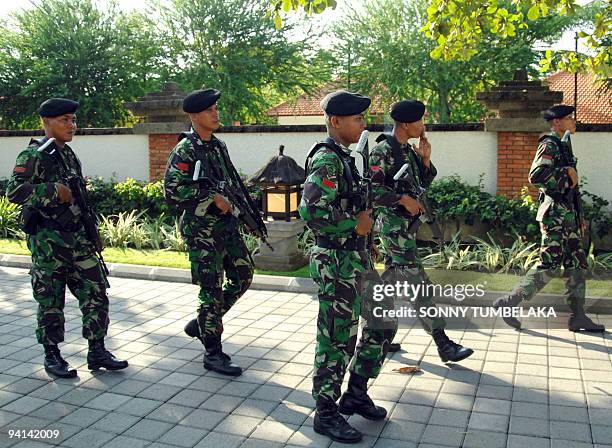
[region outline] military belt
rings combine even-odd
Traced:
[[[361,236],[355,236],[348,238],[343,244],[336,240],[320,235],[316,235],[316,245],[321,248],[330,249],[352,251],[365,251],[366,247],[366,238]]]
[[[541,203],[544,201],[546,196],[550,197],[552,200],[558,203],[562,203],[568,205],[572,205],[571,202],[570,198],[568,198],[568,195],[559,193],[557,192],[545,192],[547,193],[540,192],[539,201]]]

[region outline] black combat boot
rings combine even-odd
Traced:
[[[401,344],[399,343],[390,343],[389,346],[388,353],[393,353],[397,352],[401,350]]]
[[[89,349],[87,357],[88,368],[93,371],[97,371],[102,367],[108,370],[121,370],[128,367],[128,362],[125,360],[119,360],[115,358],[113,354],[106,350],[103,339],[97,340],[89,340]]]
[[[443,330],[438,329],[432,332],[432,336],[438,348],[438,354],[443,362],[457,362],[467,358],[473,354],[473,350],[470,348],[464,347],[450,340]]]
[[[335,441],[342,443],[357,443],[362,440],[362,433],[351,426],[339,412],[335,402],[328,398],[318,398],[316,405],[316,412],[314,418],[314,431],[320,434],[325,435]]]
[[[493,306],[495,309],[504,308],[511,308],[516,306],[522,301],[520,297],[507,295],[500,298],[493,302]],[[521,330],[521,323],[516,317],[510,316],[506,317],[502,316],[502,318],[506,324],[513,328],[517,330]]]
[[[575,303],[571,303],[570,306],[571,313],[568,322],[568,328],[570,331],[577,332],[581,331],[601,333],[605,332],[605,326],[594,322],[585,314],[584,309],[582,304]]]
[[[44,361],[44,367],[46,372],[61,378],[73,378],[77,376],[77,371],[71,367],[62,357],[58,346],[54,345],[44,345],[45,356]]]
[[[186,324],[184,328],[184,332],[190,337],[192,338],[196,338],[200,340],[200,342],[204,343],[204,342],[201,336],[200,331],[199,325],[197,319],[192,319]]]
[[[340,413],[347,415],[352,415],[356,413],[364,418],[371,420],[381,420],[386,417],[387,411],[383,408],[374,404],[372,400],[367,394],[367,385],[368,379],[351,372],[347,390],[342,396],[340,400],[338,409]]]
[[[219,343],[211,347],[207,347],[203,359],[203,365],[205,369],[214,371],[224,375],[233,376],[238,376],[242,374],[242,368],[232,363],[229,355],[223,353],[221,344]]]

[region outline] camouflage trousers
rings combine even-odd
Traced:
[[[82,315],[82,336],[89,340],[101,339],[106,336],[109,323],[109,302],[106,292],[108,285],[99,260],[95,254],[92,246],[86,239],[83,232],[63,232],[41,228],[36,235],[29,235],[27,243],[32,255],[32,267],[30,271],[34,299],[38,302],[36,338],[40,344],[55,345],[64,341],[64,313],[66,285],[77,299]]]
[[[540,228],[542,236],[540,248],[540,261],[525,276],[517,288],[511,292],[510,297],[516,300],[530,300],[555,277],[564,277],[566,289],[564,295],[567,304],[577,304],[584,305],[586,290],[587,257],[583,248],[574,212],[559,204],[553,204],[544,215],[540,224]],[[561,272],[561,267],[565,268]]]
[[[318,298],[319,304],[312,394],[315,400],[324,396],[335,401],[339,399],[343,380],[348,364],[350,371],[367,378],[374,378],[378,376],[382,363],[397,329],[396,322],[389,328],[378,327],[362,318],[360,323],[362,301],[372,299],[365,295],[367,268],[370,264],[369,255],[363,252],[328,249],[315,246],[310,259],[310,273],[319,288]],[[361,326],[361,336],[357,345],[359,326]]]
[[[219,347],[223,330],[222,318],[246,291],[252,282],[253,274],[253,268],[248,251],[235,223],[231,225],[226,218],[213,223],[208,227],[199,228],[196,237],[188,238],[189,250],[189,258],[191,266],[192,283],[200,285],[198,314],[197,319],[206,349],[213,350]]]
[[[444,329],[447,321],[440,317],[421,317],[431,315],[420,311],[429,309],[436,306],[427,286],[432,284],[423,267],[417,253],[417,247],[415,235],[409,233],[400,225],[392,227],[383,225],[384,232],[380,233],[381,244],[385,253],[385,271],[382,276],[384,283],[394,285],[398,282],[402,283],[406,282],[413,285],[424,285],[418,290],[422,292],[410,302],[416,311],[420,322],[424,330],[431,334],[433,330]]]

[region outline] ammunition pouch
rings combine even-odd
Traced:
[[[33,235],[37,233],[38,225],[41,218],[39,212],[31,207],[27,206],[23,206],[21,213],[21,228],[25,233],[29,235]]]

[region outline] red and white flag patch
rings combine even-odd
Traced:
[[[323,186],[333,189],[337,188],[336,187],[336,184],[333,182],[327,179],[323,179],[323,183],[322,181]]]

